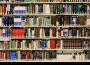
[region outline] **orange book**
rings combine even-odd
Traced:
[[[2,4],[2,14],[3,16],[6,12],[6,5],[4,4]]]
[[[29,48],[32,49],[32,43],[29,43]]]

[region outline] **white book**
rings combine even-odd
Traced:
[[[20,18],[14,18],[14,22],[22,22],[22,19]]]
[[[23,40],[23,47],[24,49],[27,48],[26,45],[26,40]]]
[[[35,13],[38,14],[38,5],[36,3],[35,8]]]
[[[29,27],[28,29],[28,37],[31,37],[30,33],[31,34],[30,30],[31,32],[31,30]]]
[[[7,11],[10,11],[10,4],[7,4]]]
[[[61,32],[61,36],[63,36],[63,29]]]
[[[32,38],[36,37],[34,36],[35,30],[32,30]]]
[[[48,40],[48,49],[50,49],[50,40]]]
[[[90,25],[90,16],[88,16],[86,21],[86,25]]]
[[[0,26],[4,25],[3,24],[2,21],[2,17],[0,17]]]
[[[77,37],[79,37],[79,30],[77,30]]]
[[[43,10],[45,14],[50,14],[50,5],[48,4],[43,4]]]

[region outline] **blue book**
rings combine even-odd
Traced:
[[[5,26],[9,26],[9,18],[7,17],[3,17],[3,21]]]
[[[81,8],[80,4],[78,4],[78,13],[80,13],[80,8]]]
[[[10,54],[11,58],[9,59],[13,60],[16,60],[16,52],[11,52]]]
[[[48,46],[48,40],[45,40],[44,45],[45,48],[49,47]]]

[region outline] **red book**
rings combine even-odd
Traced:
[[[26,51],[22,51],[21,54],[21,59],[26,59]]]
[[[55,41],[56,40],[52,39],[50,41],[50,47],[51,49],[55,49]]]
[[[2,14],[3,16],[6,12],[6,5],[2,4]]]
[[[20,30],[18,29],[16,29],[16,36],[19,37],[20,35]]]
[[[2,59],[2,52],[0,52],[0,59]]]
[[[30,59],[30,51],[28,51],[26,55],[26,59]]]
[[[10,52],[5,52],[5,59],[8,59],[6,60],[10,59]]]
[[[64,11],[66,14],[66,3],[64,6]]]
[[[59,48],[60,48],[60,40],[57,40],[57,42],[56,47]]]

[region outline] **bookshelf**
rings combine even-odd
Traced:
[[[90,50],[90,11],[90,0],[0,0],[0,61],[5,62],[44,62],[53,62],[52,60],[56,61],[56,62],[62,62],[60,57],[57,61],[57,53],[58,51],[65,52],[69,52],[76,53],[77,51],[77,56],[79,52],[83,52],[85,50]],[[81,61],[87,62],[86,59],[86,58]],[[79,60],[77,60],[76,62],[82,62]],[[68,62],[72,60],[69,60],[65,62]],[[70,55],[73,56],[73,55],[74,54]],[[85,56],[85,55],[86,54],[82,55]],[[74,62],[75,62],[75,61],[71,61]],[[63,53],[62,54],[63,56]]]

